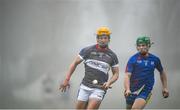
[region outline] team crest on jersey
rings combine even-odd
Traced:
[[[151,65],[154,65],[154,61],[151,61]]]

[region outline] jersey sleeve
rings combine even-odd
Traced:
[[[126,66],[125,72],[128,73],[126,72],[131,73],[133,72],[133,66],[134,64],[132,58],[130,59],[129,60]]]
[[[156,67],[157,70],[161,73],[162,73],[163,69],[161,62],[159,58],[157,58]]]
[[[112,65],[111,67],[118,67],[119,66],[119,62],[117,56],[114,54]]]
[[[81,49],[79,53],[79,57],[83,60],[85,60],[87,58],[88,54],[88,48],[87,47],[82,49]]]

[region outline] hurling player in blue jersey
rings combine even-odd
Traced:
[[[118,79],[119,75],[118,59],[116,55],[108,46],[108,45],[110,41],[110,35],[111,33],[108,27],[100,27],[97,31],[97,44],[86,47],[81,50],[79,54],[72,63],[66,75],[66,77],[64,81],[60,86],[60,90],[64,93],[69,86],[69,83],[70,79],[78,64],[79,64],[83,61],[84,61],[85,69],[85,75],[81,83],[78,93],[77,100],[76,109],[98,109],[105,95],[108,88],[110,88],[113,83]],[[111,78],[110,79],[108,73],[111,68],[113,74]]]
[[[127,64],[125,75],[124,84],[125,90],[124,94],[126,99],[126,108],[129,109],[143,109],[147,103],[147,102],[151,96],[151,92],[153,88],[154,82],[154,70],[156,69],[158,70],[160,74],[160,78],[162,83],[162,93],[164,98],[166,98],[170,95],[169,94],[167,86],[167,79],[166,74],[164,71],[163,67],[162,67],[160,59],[156,56],[150,53],[149,52],[149,48],[150,48],[152,44],[149,37],[145,36],[141,36],[137,38],[136,44],[138,52],[130,58]]]

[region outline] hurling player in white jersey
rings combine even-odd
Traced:
[[[70,79],[78,64],[79,64],[83,61],[84,61],[85,69],[85,75],[81,83],[78,94],[76,106],[76,109],[98,109],[106,93],[107,89],[111,88],[111,85],[117,80],[119,76],[119,72],[118,59],[115,53],[110,49],[109,49],[108,45],[110,41],[110,36],[111,32],[109,28],[104,26],[97,29],[97,44],[83,48],[75,59],[70,66],[63,83],[61,84],[59,89],[63,92],[65,92],[70,85],[69,84]],[[111,68],[112,73],[112,77],[110,79],[108,73]]]

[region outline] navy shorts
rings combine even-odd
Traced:
[[[144,89],[137,95],[133,94],[127,97],[126,98],[126,104],[132,105],[137,98],[141,98],[145,100],[147,102],[150,98],[152,94],[151,91],[149,91],[145,89]]]

